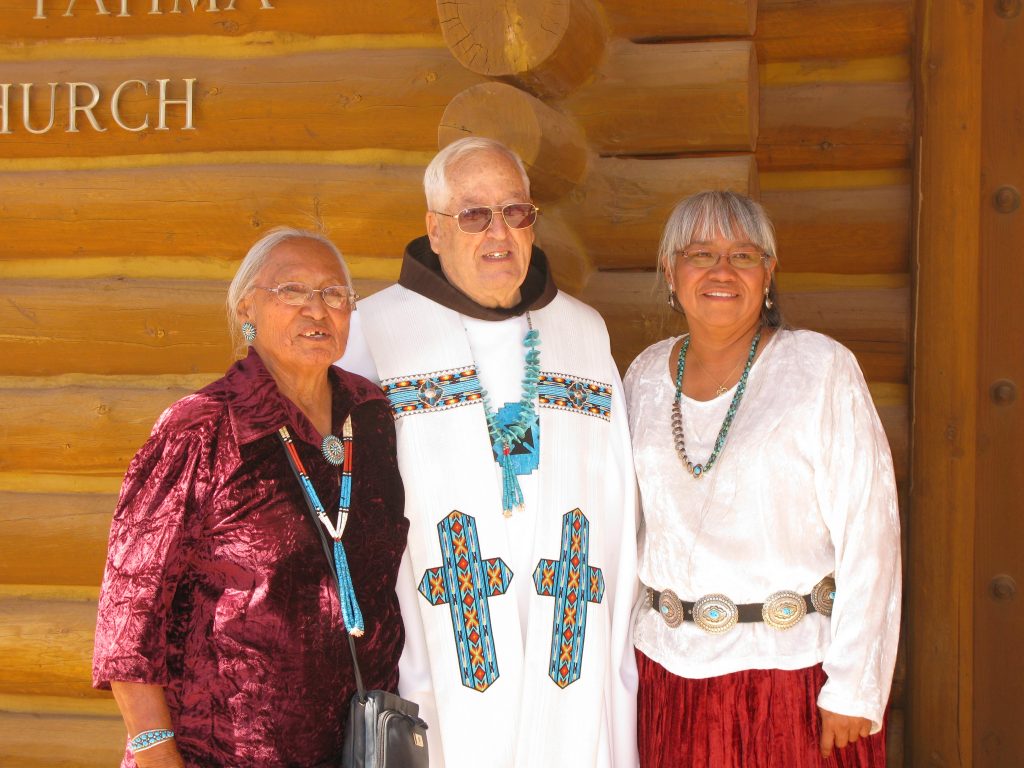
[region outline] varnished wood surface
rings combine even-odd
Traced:
[[[237,37],[251,35],[420,35],[441,38],[435,0],[388,0],[384,2],[360,3],[357,12],[344,12],[337,4],[269,1],[273,9],[262,9],[262,0],[216,0],[212,4],[205,0],[192,9],[190,0],[181,0],[177,4],[181,12],[173,14],[174,0],[155,0],[160,14],[152,14],[153,0],[128,3],[129,15],[120,16],[120,0],[105,0],[103,5],[111,14],[100,16],[98,4],[91,1],[74,3],[71,15],[65,15],[70,0],[44,0],[45,19],[35,19],[36,0],[0,0],[0,18],[4,19],[0,40],[53,41],[116,36],[131,39],[159,36],[206,35],[220,37]]]
[[[980,301],[978,390],[977,510],[974,573],[974,727],[973,756],[975,768],[1024,765],[1024,660],[1020,652],[1024,638],[1024,509],[1024,316],[1021,310],[1024,293],[1024,270],[1019,259],[1024,238],[1024,209],[998,205],[998,195],[1007,185],[1024,192],[1024,125],[1019,118],[1024,111],[1024,29],[1019,18],[998,16],[995,3],[984,7],[981,139],[980,242]],[[1011,400],[994,397],[993,388],[1006,385],[1010,381],[1017,395]]]
[[[974,584],[975,514],[977,479],[979,312],[979,182],[981,171],[982,4],[948,3],[941,0],[922,0],[919,5],[917,132],[916,145],[920,155],[916,181],[917,271],[912,487],[909,556],[907,565],[908,701],[907,739],[911,767],[972,767],[975,731],[974,706],[974,618],[978,591]]]

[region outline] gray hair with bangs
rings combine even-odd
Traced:
[[[680,201],[673,210],[665,226],[659,247],[657,268],[659,272],[674,269],[677,255],[693,242],[709,241],[720,235],[735,240],[746,240],[777,262],[775,235],[772,223],[764,209],[759,203],[744,195],[729,191],[712,190],[697,193]],[[773,305],[770,309],[762,307],[761,316],[763,325],[770,327],[781,327],[783,322],[778,303],[776,279],[773,271],[770,281],[768,296]]]
[[[283,243],[292,240],[310,240],[323,244],[337,257],[347,285],[352,288],[351,273],[340,251],[331,240],[321,233],[281,225],[271,230],[256,242],[252,246],[244,257],[229,286],[226,301],[226,311],[229,329],[234,349],[238,351],[246,348],[241,332],[241,324],[238,318],[238,308],[245,297],[254,289],[257,276],[267,262],[274,249]]]
[[[516,153],[500,141],[486,137],[470,136],[458,140],[448,145],[438,152],[427,167],[424,176],[424,189],[428,210],[439,211],[448,204],[450,198],[448,173],[450,168],[472,154],[479,153],[493,153],[505,156],[514,164],[520,173],[526,194],[530,194],[530,181],[523,162]]]

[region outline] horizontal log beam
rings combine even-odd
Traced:
[[[444,48],[411,49],[348,49],[257,59],[161,58],[141,54],[137,61],[87,60],[5,62],[2,79],[11,84],[8,106],[9,134],[0,135],[0,151],[6,158],[102,156],[184,152],[234,151],[386,148],[428,151],[436,148],[436,127],[451,97],[482,79],[459,65]],[[102,132],[97,132],[83,113],[76,113],[76,132],[69,132],[69,82],[90,82],[99,88],[99,101],[92,113]],[[193,130],[185,130],[186,107],[172,104],[166,108],[166,131],[155,130],[159,122],[158,78],[169,78],[167,98],[185,99],[185,78],[193,78]],[[34,84],[30,96],[30,125],[39,132],[49,125],[50,103],[56,104],[53,129],[35,136],[24,127],[22,83]],[[148,82],[148,95],[137,83],[126,88],[116,103],[122,125],[137,128],[148,122],[149,129],[141,133],[121,129],[114,120],[113,93],[127,79]],[[81,89],[77,94],[78,104],[90,103],[90,92]],[[55,99],[51,97],[50,82],[58,83]]]
[[[136,380],[125,382],[116,377],[104,377],[107,387],[78,383],[39,389],[39,380],[27,379],[24,388],[0,388],[0,423],[4,424],[6,439],[0,447],[0,472],[30,470],[34,472],[95,476],[120,476],[125,470],[132,457],[148,436],[157,417],[169,405],[198,387],[181,386],[182,378],[154,377],[151,386],[143,386]]]
[[[156,7],[161,13],[152,14],[153,0],[127,2],[128,15],[120,15],[121,2],[108,0],[102,5],[111,13],[100,16],[97,3],[75,3],[71,15],[64,14],[69,5],[68,0],[43,0],[43,18],[37,18],[37,1],[0,0],[0,18],[4,19],[2,40],[37,41],[118,37],[130,39],[163,35],[233,37],[265,33],[288,33],[294,35],[361,35],[418,34],[440,37],[436,10],[432,3],[415,0],[389,0],[385,3],[367,3],[356,13],[343,13],[327,3],[293,3],[256,0],[236,0],[233,4],[225,0],[204,0],[193,10],[189,0],[156,0]],[[179,12],[172,12],[177,4]]]
[[[912,140],[912,91],[909,80],[891,82],[820,82],[762,86],[760,128],[756,155],[760,171],[801,169],[814,170],[903,167],[909,166]]]
[[[745,37],[754,33],[758,0],[718,0],[711,2],[704,0],[649,0],[639,3],[634,0],[600,0],[614,36],[632,39],[654,39],[700,37]]]
[[[96,698],[107,695],[91,688],[91,671],[94,633],[97,608],[95,594],[86,599],[62,598],[58,595],[37,596],[5,594],[6,590],[0,594],[0,655],[4,660],[4,673],[0,681],[0,693]]]
[[[0,711],[0,765],[22,768],[90,768],[119,765],[124,754],[127,737],[125,726],[120,716],[95,717],[84,715],[69,715],[29,713],[11,713]]]
[[[111,518],[117,500],[115,495],[104,494],[14,493],[0,491],[0,583],[97,586],[102,580]]]
[[[802,188],[790,189],[768,188],[769,175],[764,174],[761,201],[775,225],[781,270],[789,273],[810,272],[850,274],[908,273],[911,239],[911,192],[909,184],[859,188]]]
[[[758,128],[758,77],[756,55],[751,42],[729,41],[651,45],[638,45],[621,39],[609,44],[607,56],[591,81],[561,102],[561,108],[573,116],[584,129],[593,149],[601,155],[627,155],[713,151],[750,151],[755,147]]]
[[[284,164],[115,169],[96,171],[32,171],[0,174],[0,231],[4,232],[5,247],[0,250],[0,268],[6,259],[99,258],[122,257],[139,260],[190,257],[229,263],[228,277],[251,244],[271,227],[283,224],[326,231],[344,253],[399,259],[407,241],[424,233],[425,206],[422,189],[423,166],[301,165]],[[154,263],[152,270],[165,269]]]
[[[751,155],[721,157],[668,159],[594,158],[588,177],[573,194],[552,207],[573,227],[595,265],[602,268],[636,268],[653,267],[663,226],[675,204],[683,197],[705,189],[724,188],[755,195],[757,191],[757,170]]]
[[[910,286],[888,278],[868,281],[841,275],[822,275],[810,282],[802,276],[779,272],[780,305],[790,325],[818,331],[837,339],[856,354],[868,380],[881,383],[905,384],[908,377]],[[658,340],[685,331],[685,320],[667,308],[663,281],[652,271],[600,271],[593,274],[581,297],[600,311],[611,331],[613,352],[622,371],[646,347]]]
[[[908,0],[759,0],[756,38],[759,60],[769,62],[808,59],[843,59],[908,54],[911,48],[914,4]]]

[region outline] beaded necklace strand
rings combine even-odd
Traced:
[[[529,327],[522,344],[527,348],[518,417],[514,422],[506,426],[499,423],[486,391],[482,389],[481,394],[489,436],[492,444],[500,444],[501,450],[497,459],[502,471],[502,504],[504,517],[511,517],[513,509],[523,511],[524,497],[512,461],[512,447],[523,439],[535,418],[535,402],[537,395],[540,370],[539,331],[534,328],[527,313]]]
[[[682,385],[686,356],[690,343],[690,336],[685,338],[679,351],[675,389],[675,395],[672,405],[671,423],[675,449],[686,471],[692,476],[698,479],[711,470],[725,444],[729,430],[744,394],[748,377],[761,337],[760,327],[752,340],[746,364],[709,458],[702,464],[692,462],[686,453],[681,411]]]
[[[361,637],[365,630],[364,620],[357,601],[344,547],[341,540],[347,523],[351,499],[353,452],[353,432],[350,414],[344,423],[340,442],[341,468],[338,514],[336,520],[332,522],[326,512],[304,467],[287,427],[283,425],[279,430],[279,436],[285,447],[288,460],[300,481],[300,485],[309,504],[334,541],[334,565],[339,588],[343,621],[350,635]]]

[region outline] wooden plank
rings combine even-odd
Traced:
[[[891,82],[821,82],[778,85],[762,87],[760,126],[757,149],[758,166],[762,171],[781,169],[841,169],[903,167],[909,164],[912,135],[912,93],[909,81]]]
[[[0,680],[0,693],[97,698],[106,695],[91,688],[91,671],[96,611],[96,596],[95,592],[88,598],[76,599],[59,595],[15,595],[0,593],[0,655],[4,660],[4,674]]]
[[[911,194],[909,184],[878,187],[770,189],[762,186],[761,201],[775,225],[780,267],[785,272],[815,272],[849,274],[905,273],[909,271]]]
[[[21,493],[0,491],[0,583],[42,584],[96,586],[102,579],[111,517],[117,496],[109,494]]]
[[[552,207],[572,225],[594,263],[601,268],[654,268],[663,225],[672,209],[680,199],[704,189],[725,188],[757,196],[757,171],[751,154],[721,157],[656,159],[594,158],[589,176],[575,192]]]
[[[142,55],[129,64],[121,60],[5,61],[2,79],[12,84],[8,106],[9,134],[0,135],[0,147],[5,157],[82,157],[227,150],[387,148],[428,151],[436,149],[437,125],[451,97],[482,79],[459,65],[445,48],[369,49],[318,51],[273,57],[231,59]],[[69,81],[94,83],[101,95],[93,114],[104,132],[97,132],[82,113],[77,115],[78,133],[68,132]],[[185,130],[185,107],[172,105],[167,108],[167,131],[158,131],[158,78],[170,78],[168,98],[185,98],[185,78],[194,78],[192,130]],[[24,128],[22,83],[35,83],[31,97],[31,125],[38,131],[49,125],[50,82],[57,82],[54,129],[36,136]],[[138,84],[127,87],[119,101],[122,124],[138,128],[148,119],[150,129],[140,133],[120,129],[113,119],[111,101],[118,86],[128,79],[149,83],[148,96]],[[79,103],[88,103],[89,92],[78,92]]]
[[[642,4],[632,0],[601,0],[605,15],[615,37],[653,39],[704,37],[743,37],[753,34],[758,4],[757,0],[718,0],[714,3],[703,0],[646,0]]]
[[[983,4],[921,0],[918,5],[918,42],[916,82],[917,179],[915,184],[916,290],[913,458],[907,605],[909,648],[909,701],[906,728],[912,766],[971,766],[975,741],[974,618],[978,592],[974,584],[978,431],[980,206],[982,97]]]
[[[1024,286],[1024,272],[1019,265],[1020,246],[1024,239],[1024,210],[1013,206],[1014,198],[1007,186],[1015,188],[1017,205],[1024,186],[1024,157],[1019,150],[1024,142],[1024,90],[1019,73],[1024,72],[1024,29],[1019,18],[1000,16],[998,3],[985,6],[982,57],[980,265],[980,352],[977,387],[979,395],[974,578],[974,767],[983,768],[1024,765],[1024,661],[1019,651],[1024,632],[1024,517],[1021,513],[1024,496],[1024,342],[1024,317],[1020,309]],[[999,389],[1013,392],[1012,400]]]
[[[22,388],[6,386],[0,388],[0,471],[23,471],[93,476],[120,476],[132,457],[148,436],[157,417],[167,406],[197,388],[187,386],[185,377],[150,377],[151,381],[111,376],[86,379],[71,377],[58,381],[26,379]],[[211,373],[206,378],[211,381],[217,376]]]
[[[641,46],[621,39],[609,43],[607,55],[592,80],[561,102],[561,107],[572,114],[584,129],[594,150],[603,155],[628,155],[712,151],[750,151],[756,146],[758,111],[758,78],[754,46],[747,41],[722,41]],[[713,114],[713,120],[694,117]]]
[[[0,764],[14,768],[94,768],[119,765],[124,752],[127,735],[121,716],[93,717],[82,715],[40,714],[32,713],[10,713],[0,711]]]
[[[759,0],[756,39],[759,59],[763,61],[789,61],[814,58],[837,59],[905,54],[911,50],[914,3],[910,0]]]
[[[784,273],[779,273],[780,304],[790,325],[819,331],[835,338],[855,352],[869,382],[904,384],[908,377],[910,290],[908,285],[876,280],[874,285],[839,275],[822,276],[812,284],[801,285],[802,281]],[[662,284],[652,271],[599,271],[592,275],[581,297],[600,311],[612,333],[613,353],[622,371],[645,348],[659,339],[683,332],[686,322],[668,309]]]
[[[5,19],[1,40],[37,41],[73,38],[146,37],[156,35],[234,37],[268,32],[307,35],[406,34],[439,35],[436,5],[432,0],[390,0],[360,5],[358,12],[341,12],[331,4],[251,0],[203,0],[194,11],[189,0],[155,0],[159,13],[153,14],[154,0],[128,0],[126,16],[121,14],[122,0],[103,0],[102,6],[110,15],[99,14],[100,4],[92,1],[72,3],[67,0],[43,0],[43,18],[37,18],[38,0],[0,0],[0,18]],[[64,15],[70,4],[72,15]]]
[[[98,279],[94,280],[4,281],[4,302],[0,306],[0,375],[43,376],[73,372],[104,374],[180,373],[226,370],[233,358],[224,307],[228,283],[219,281]]]
[[[135,168],[88,171],[64,170],[0,173],[0,227],[4,240],[0,261],[11,259],[83,258],[124,256],[161,271],[160,261],[166,257],[193,257],[229,263],[229,275],[252,243],[273,226],[284,224],[326,231],[343,252],[399,259],[407,242],[423,233],[425,205],[422,190],[423,166],[301,165],[286,164]]]

